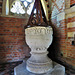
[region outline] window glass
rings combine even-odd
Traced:
[[[27,0],[25,1],[32,2],[32,0],[31,0]]]
[[[10,11],[13,13],[21,14],[25,14],[25,9],[24,11],[23,7],[19,1],[16,1],[12,7]]]
[[[25,0],[24,3],[25,7],[29,6],[28,5],[28,4]]]
[[[27,10],[27,14],[30,15],[34,5],[34,3],[31,3],[28,8]]]
[[[34,5],[34,0],[15,0],[17,1],[13,2],[10,10],[12,13],[21,14],[25,14],[26,12],[29,16],[30,15]]]

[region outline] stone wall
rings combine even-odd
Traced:
[[[19,61],[23,59],[24,58],[26,57],[24,56],[29,56],[29,52],[30,50],[26,44],[25,41],[25,34],[24,27],[27,22],[27,20],[25,19],[16,18],[4,17],[0,17],[0,63],[3,62],[9,62],[13,61],[11,62],[18,61]]]
[[[52,9],[52,12],[51,12],[51,21],[52,21],[52,25],[54,30],[54,39],[55,39],[55,41],[58,41],[56,42],[56,46],[54,46],[55,48],[54,48],[56,50],[56,52],[58,52],[58,49],[60,52],[59,55],[63,54],[64,56],[66,56],[66,49],[65,49],[66,47],[65,47],[66,46],[66,39],[65,38],[66,38],[66,21],[65,21],[65,13],[64,13],[64,9],[65,9],[65,1],[64,0],[51,0],[52,3],[51,9]],[[58,43],[58,46],[57,46]],[[57,38],[57,39],[56,38]],[[54,43],[55,43],[55,42]],[[54,44],[55,45],[55,44]],[[57,47],[58,47],[58,48]],[[57,53],[56,54],[57,54]]]
[[[60,51],[59,55],[63,55],[63,57],[69,58],[72,63],[71,64],[73,63],[75,66],[75,45],[72,45],[72,41],[74,40],[75,28],[75,9],[74,11],[75,8],[74,3],[75,5],[75,1],[73,0],[51,0],[52,2],[52,7],[51,7],[52,9],[51,18],[53,26],[52,24],[53,28],[54,26],[54,31],[56,29],[55,35],[56,34],[56,35],[53,36],[56,38],[61,38],[57,40],[60,41],[55,43],[59,43],[59,46],[58,47],[60,48],[58,48]],[[55,47],[56,50],[57,46],[57,45],[53,47]],[[56,32],[57,33],[59,33],[57,36]],[[56,53],[57,55],[57,52]]]
[[[29,15],[25,15],[25,17],[23,16],[16,16],[10,15],[10,12],[7,16],[6,13],[6,1],[8,0],[0,0],[0,3],[2,7],[1,9],[0,20],[0,63],[3,62],[10,62],[19,61],[23,59],[24,58],[26,57],[24,56],[30,56],[29,52],[30,50],[28,46],[26,45],[25,40],[24,27],[27,23],[29,21],[27,21],[29,17],[27,16]],[[46,0],[42,3],[45,3],[45,5],[47,12],[46,10],[47,16],[46,14],[48,20],[48,13],[49,7],[48,0]],[[12,0],[10,0],[10,5],[8,3],[9,8],[10,6],[12,2]],[[26,19],[23,19],[24,18]]]
[[[72,45],[72,41],[74,40],[75,28],[75,17],[73,17],[66,19],[67,24],[66,22],[67,26],[67,44],[66,42],[67,46],[67,57],[70,57],[75,59],[75,45]]]

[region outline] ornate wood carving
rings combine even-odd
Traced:
[[[45,27],[49,26],[47,22],[46,17],[44,13],[44,11],[40,0],[35,0],[34,6],[31,14],[27,25],[26,24],[25,28],[36,26],[45,26]],[[36,9],[36,13],[34,13],[35,11]]]

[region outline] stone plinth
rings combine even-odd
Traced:
[[[55,63],[54,63],[53,67],[54,65],[53,69],[45,73],[41,74],[37,74],[30,72],[26,69],[26,62],[24,62],[18,66],[14,68],[14,75],[65,75],[65,67],[59,64]]]

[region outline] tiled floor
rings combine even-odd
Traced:
[[[10,63],[4,64],[0,64],[0,75],[14,75],[14,67],[15,67],[23,62],[21,61],[22,62]]]

